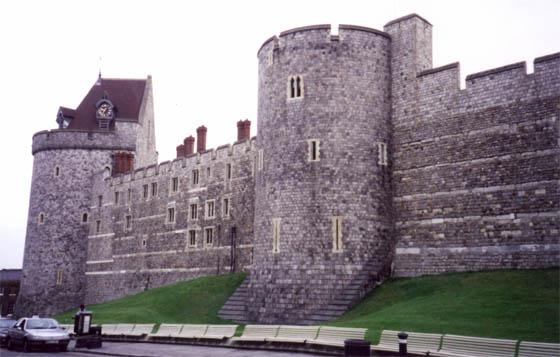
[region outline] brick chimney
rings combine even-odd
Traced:
[[[251,123],[247,118],[244,122],[244,139],[250,139],[250,133]]]
[[[207,128],[204,126],[200,126],[202,127],[197,128],[197,152],[201,152],[206,150],[206,140]]]
[[[237,137],[237,141],[245,140],[250,138],[250,128],[251,122],[247,119],[244,121],[241,120],[237,122],[238,133]]]
[[[185,148],[183,144],[182,144],[176,147],[176,157],[179,158],[185,156]]]
[[[184,139],[184,156],[186,156],[190,155],[194,153],[194,146],[195,138],[192,136],[190,136]]]

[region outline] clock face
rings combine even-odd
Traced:
[[[112,107],[107,103],[104,103],[100,105],[97,110],[97,116],[101,118],[108,118],[112,117],[113,113]]]

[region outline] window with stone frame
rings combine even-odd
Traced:
[[[103,195],[98,195],[98,207],[102,207],[103,201]]]
[[[272,219],[273,226],[273,230],[272,234],[273,238],[273,253],[279,253],[280,230],[280,225],[281,219],[279,218],[276,218]]]
[[[114,194],[114,205],[118,205],[119,203],[120,194],[119,191],[115,191]]]
[[[59,268],[56,272],[56,285],[62,285],[63,281],[63,270]]]
[[[263,149],[259,149],[261,150],[258,150],[258,156],[257,171],[261,171],[263,170],[264,162],[264,154]]]
[[[196,247],[197,241],[197,231],[193,229],[191,229],[190,231],[189,229],[187,236],[188,242],[188,246],[192,248],[192,247]]]
[[[214,228],[212,227],[208,227],[204,229],[205,235],[205,246],[211,246],[213,245],[214,237]]]
[[[190,206],[190,211],[189,218],[192,220],[197,220],[198,218],[198,204],[196,203],[191,203]]]
[[[334,216],[332,217],[331,218],[332,222],[332,226],[333,248],[333,252],[342,252],[343,250],[342,237],[342,223],[343,217],[339,216]]]
[[[299,99],[303,98],[304,94],[304,89],[303,76],[301,75],[292,75],[288,77],[287,90],[287,96],[288,100]]]
[[[199,169],[193,169],[192,172],[192,182],[193,186],[195,186],[199,185]]]
[[[132,215],[126,215],[125,218],[125,231],[129,231],[132,230]]]
[[[60,173],[61,171],[59,166],[55,166],[54,171],[54,177],[59,177],[60,175]]]
[[[143,187],[143,197],[144,199],[148,199],[149,195],[149,188],[148,184],[144,184]]]
[[[38,223],[40,224],[44,224],[45,222],[45,216],[46,216],[44,212],[40,212],[38,216]]]
[[[229,197],[224,197],[222,200],[222,217],[225,218],[229,218],[230,214],[231,206],[231,198]]]
[[[130,188],[128,188],[127,193],[127,203],[130,204],[132,197],[132,189]]]
[[[215,218],[215,200],[209,200],[207,201],[206,202],[206,207],[205,218],[208,219]]]
[[[158,187],[157,182],[152,182],[151,185],[151,195],[152,197],[156,197],[158,192]]]
[[[96,233],[100,233],[101,229],[101,220],[97,220],[96,223],[95,227],[95,231]]]
[[[316,139],[309,139],[311,140],[307,140],[308,144],[308,162],[316,162],[320,161],[320,140]]]
[[[378,142],[378,164],[384,166],[388,165],[388,158],[387,147],[386,143],[382,142]]]
[[[173,177],[171,180],[171,192],[174,193],[178,192],[179,184],[179,178],[177,177]]]
[[[86,212],[82,213],[82,214],[80,222],[83,224],[89,223],[88,222],[88,214],[89,213]]]
[[[175,207],[168,207],[167,210],[167,221],[165,221],[169,224],[171,224],[175,223]]]
[[[227,163],[225,169],[225,180],[228,181],[232,179],[232,165],[231,163]]]

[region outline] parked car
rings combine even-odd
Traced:
[[[56,320],[49,318],[41,318],[37,316],[29,318],[20,318],[12,327],[8,329],[7,343],[8,349],[12,349],[17,346],[21,346],[24,352],[28,352],[33,349],[56,348],[62,351],[66,350],[70,339],[69,335],[65,330],[61,328]]]
[[[7,341],[8,329],[13,326],[16,322],[16,320],[8,318],[0,318],[0,347],[5,346]]]

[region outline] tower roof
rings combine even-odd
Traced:
[[[144,93],[146,83],[146,79],[106,79],[100,77],[92,87],[74,112],[74,117],[68,128],[69,129],[96,130],[99,126],[96,117],[96,103],[106,95],[116,109],[116,120],[120,119],[137,121]]]

